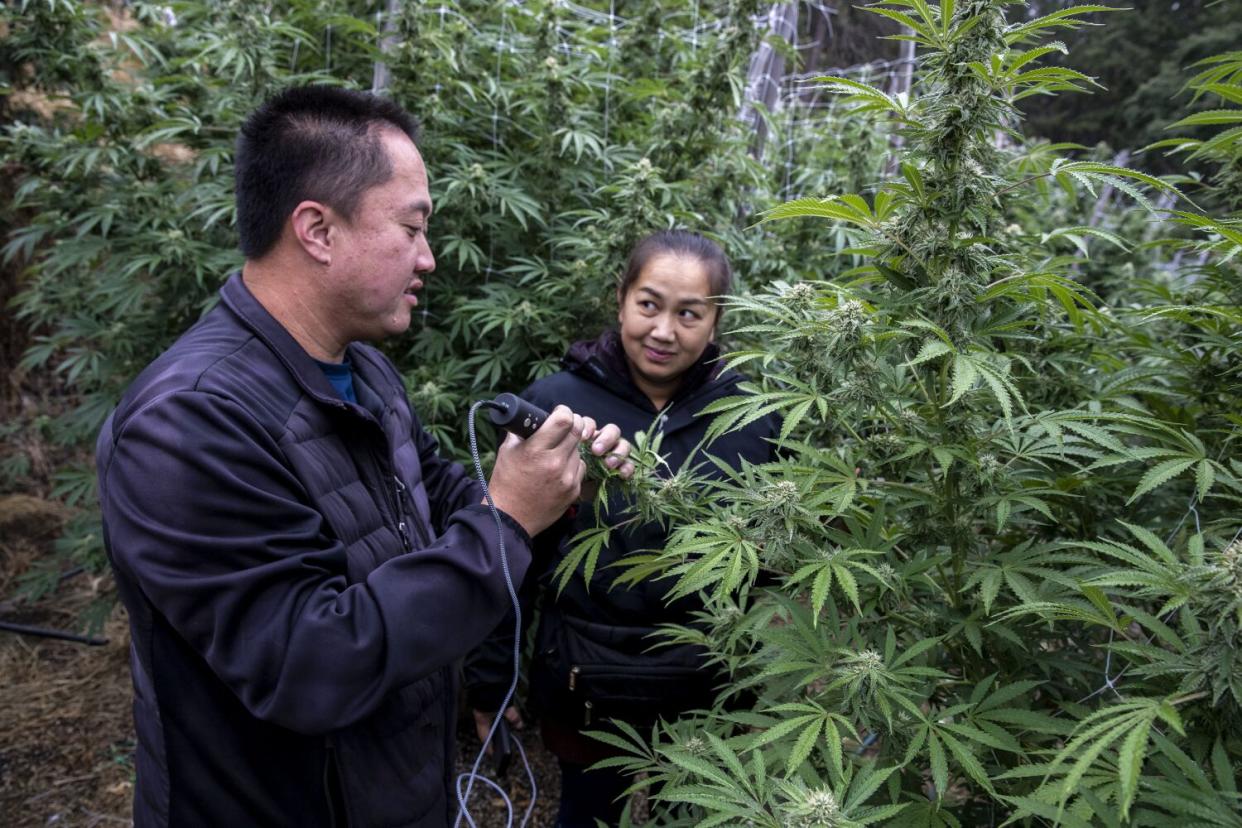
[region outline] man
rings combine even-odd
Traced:
[[[411,117],[385,99],[326,87],[288,89],[251,115],[238,138],[236,160],[237,223],[246,265],[223,286],[220,303],[137,378],[101,431],[97,454],[105,542],[131,622],[138,779],[133,812],[137,826],[445,826],[456,805],[451,786],[456,661],[481,640],[509,608],[496,527],[479,486],[461,467],[442,459],[409,405],[397,371],[377,350],[359,342],[403,333],[434,260],[426,238],[432,205]],[[584,470],[576,448],[582,439],[624,474],[633,473],[620,433],[558,407],[527,442],[509,436],[499,450],[490,483],[515,584],[530,564],[530,538],[553,523],[577,497]]]

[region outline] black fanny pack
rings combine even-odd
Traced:
[[[541,622],[531,677],[532,702],[540,714],[578,728],[591,727],[615,717],[638,727],[648,726],[661,717],[668,718],[691,709],[711,706],[720,677],[715,667],[707,664],[704,650],[696,645],[655,646],[661,642],[653,627],[624,627],[602,624],[553,613]]]

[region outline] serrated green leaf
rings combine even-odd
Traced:
[[[1148,733],[1151,726],[1151,720],[1144,720],[1138,724],[1122,743],[1118,758],[1118,770],[1120,786],[1119,803],[1123,819],[1129,817],[1130,809],[1138,789],[1139,779],[1147,750]]]
[[[947,761],[944,749],[936,734],[933,732],[928,735],[929,758],[936,799],[941,800],[947,795],[949,778]]]
[[[954,403],[964,394],[972,388],[978,376],[978,370],[972,358],[964,354],[959,353],[954,356],[952,364],[953,370],[951,388],[952,394],[946,405]]]
[[[832,581],[833,569],[830,564],[824,564],[817,573],[813,581],[811,599],[813,614],[812,620],[813,626],[817,625],[819,617],[830,590]]]
[[[787,761],[785,771],[787,775],[791,774],[806,761],[815,745],[823,726],[824,720],[816,717],[801,733],[792,748]]]
[[[928,339],[922,346],[918,354],[906,364],[913,366],[918,365],[946,354],[954,352],[953,348],[949,345],[937,339]]]
[[[1141,479],[1135,490],[1127,501],[1126,506],[1132,503],[1138,498],[1162,485],[1196,464],[1194,459],[1177,458],[1163,461],[1147,471]]]

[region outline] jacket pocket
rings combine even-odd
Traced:
[[[571,666],[567,681],[569,693],[580,710],[580,726],[589,727],[607,719],[616,718],[637,725],[652,724],[659,716],[672,717],[694,707],[708,705],[712,699],[712,671],[680,666],[623,664],[577,664]]]
[[[540,711],[574,727],[589,727],[612,717],[637,725],[651,724],[660,716],[669,717],[697,707],[710,706],[719,677],[716,670],[705,664],[705,653],[698,646],[686,645],[651,650],[653,628],[619,627],[589,622],[552,613],[545,622],[549,627],[541,632],[536,663],[532,675],[532,694]]]
[[[380,709],[369,718],[335,734],[338,748],[337,759],[350,824],[380,828],[423,824],[441,824],[447,811],[445,731],[447,696],[447,671],[442,669],[393,693]]]

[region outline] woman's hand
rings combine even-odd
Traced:
[[[632,448],[628,441],[622,438],[620,428],[614,424],[608,424],[597,431],[594,421],[590,418],[584,418],[584,428],[582,443],[590,443],[591,454],[605,458],[604,463],[610,468],[616,470],[623,479],[630,479],[635,471],[634,464],[628,460]],[[583,499],[592,499],[593,494],[589,497]],[[588,484],[584,482],[584,489]]]

